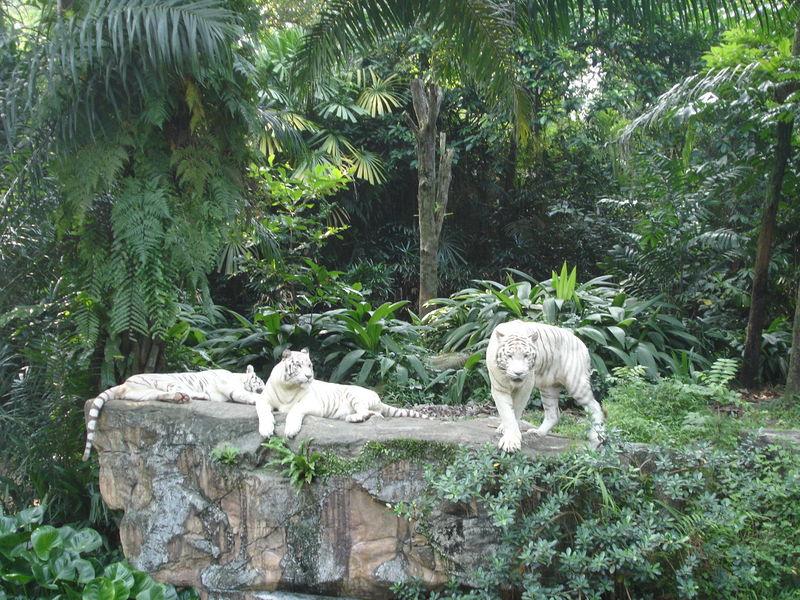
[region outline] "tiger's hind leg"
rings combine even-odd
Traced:
[[[180,404],[189,402],[191,398],[197,394],[190,391],[176,389],[168,391],[152,388],[130,387],[126,386],[117,397],[122,399],[139,402],[148,401],[159,401]]]
[[[379,411],[371,410],[371,402],[365,398],[351,398],[351,404],[353,409],[352,413],[345,416],[345,421],[352,423],[364,422],[373,416],[384,417]]]
[[[560,387],[551,387],[540,389],[541,395],[541,399],[544,410],[544,419],[540,426],[532,431],[533,434],[540,436],[547,435],[550,431],[558,422],[560,417],[559,404]]]
[[[589,433],[589,439],[593,448],[597,448],[605,442],[606,438],[603,409],[594,397],[589,381],[588,375],[578,386],[568,391],[574,398],[576,403],[583,408],[589,417],[591,424],[591,429]]]

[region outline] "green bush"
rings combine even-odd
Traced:
[[[496,543],[477,570],[459,575],[445,589],[429,597],[465,600],[513,598],[540,600],[587,598],[685,598],[690,599],[797,598],[800,593],[800,547],[795,540],[800,521],[800,454],[787,448],[765,447],[748,440],[730,452],[703,447],[679,451],[664,449],[641,454],[621,448],[530,459],[521,453],[496,455],[492,447],[479,451],[462,449],[450,465],[428,471],[425,491],[413,504],[396,506],[397,513],[416,520],[435,545],[438,538],[430,516],[443,502],[456,503],[475,515],[475,503],[482,507],[496,532]],[[419,585],[395,585],[395,590],[401,599],[428,597]],[[448,558],[446,545],[438,549]]]
[[[131,568],[122,561],[104,562],[98,552],[103,544],[101,536],[91,528],[76,529],[70,526],[56,527],[41,523],[46,510],[41,505],[10,515],[0,514],[0,600],[36,598],[99,600],[177,600],[179,595],[172,586],[158,583],[146,574]],[[180,597],[188,599],[198,597],[192,592],[183,592]]]
[[[735,445],[739,431],[748,423],[729,416],[726,407],[746,408],[739,394],[727,387],[737,371],[737,362],[730,359],[717,359],[707,371],[695,373],[696,382],[674,377],[646,380],[642,367],[614,369],[614,377],[610,378],[612,384],[602,405],[607,412],[609,426],[627,442],[652,443],[678,446],[688,442],[714,439],[718,445]]]
[[[464,289],[447,298],[441,298],[430,301],[439,307],[427,315],[424,322],[439,334],[439,342],[445,351],[484,347],[494,327],[502,322],[516,318],[553,324],[572,329],[586,344],[590,352],[593,368],[605,376],[612,366],[645,366],[652,377],[664,371],[683,374],[693,369],[707,365],[707,361],[695,352],[698,341],[673,314],[676,308],[656,299],[644,301],[628,296],[606,276],[598,277],[584,283],[578,283],[575,269],[569,271],[564,263],[560,274],[553,271],[552,278],[538,283],[523,272],[509,270],[517,279],[509,278],[507,282],[477,281],[475,287]]]

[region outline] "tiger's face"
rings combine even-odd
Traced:
[[[510,380],[515,383],[520,383],[532,373],[536,362],[536,348],[534,343],[538,336],[534,332],[529,335],[505,334],[500,331],[495,331],[500,343],[497,351],[496,360],[498,368],[503,371]]]
[[[283,381],[288,384],[303,386],[309,385],[314,380],[314,372],[308,349],[305,348],[300,351],[292,351],[288,349],[283,352],[281,359],[281,363],[283,366]]]
[[[265,387],[264,381],[256,375],[255,371],[252,365],[247,365],[243,386],[246,391],[257,394],[261,394]]]

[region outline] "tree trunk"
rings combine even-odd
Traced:
[[[759,369],[761,343],[766,311],[766,302],[768,279],[768,271],[777,219],[777,211],[780,200],[785,170],[791,154],[791,143],[794,113],[782,117],[776,128],[775,158],[769,180],[762,211],[762,217],[757,245],[757,249],[743,357],[743,362],[740,374],[740,382],[746,387],[751,387],[755,384]],[[800,11],[796,21],[796,27],[792,50],[792,56],[800,56]],[[792,82],[778,88],[776,95],[778,101],[782,103],[797,86]]]
[[[418,191],[419,255],[419,285],[418,308],[420,314],[424,315],[431,309],[426,306],[427,301],[437,296],[438,288],[438,261],[439,241],[447,205],[454,150],[446,148],[446,137],[444,133],[438,134],[436,125],[443,94],[441,87],[432,82],[423,83],[419,78],[411,81],[412,100],[416,118],[416,122],[406,113],[406,120],[415,137],[418,168]],[[439,146],[437,166],[437,140]]]
[[[786,384],[785,389],[785,397],[787,401],[793,401],[796,395],[800,393],[800,283],[798,285],[793,327],[792,343]]]
[[[774,162],[762,210],[762,216],[758,239],[753,282],[751,290],[749,313],[740,379],[743,386],[754,387],[759,369],[761,343],[766,311],[768,272],[777,220],[777,211],[781,196],[781,190],[786,166],[791,150],[792,121],[779,121],[777,128],[777,139]]]

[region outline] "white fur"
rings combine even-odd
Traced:
[[[427,418],[416,411],[397,408],[382,403],[377,393],[369,389],[354,385],[335,384],[314,379],[313,367],[307,348],[299,352],[287,350],[282,354],[282,359],[272,370],[264,391],[256,405],[259,421],[259,434],[267,438],[274,434],[275,421],[273,411],[287,414],[284,435],[289,438],[295,437],[300,431],[304,417],[308,415],[344,420],[351,423],[362,422],[373,416],[406,417]]]
[[[247,404],[255,404],[264,388],[264,382],[257,377],[252,366],[248,365],[244,374],[218,369],[198,372],[159,374],[140,374],[132,376],[122,384],[104,391],[96,397],[90,409],[87,424],[87,439],[83,456],[84,461],[88,459],[93,444],[94,432],[101,409],[108,400],[122,398],[132,401],[160,401],[176,403],[187,403],[190,399],[221,402],[230,401]]]
[[[562,385],[589,416],[592,424],[590,440],[595,447],[604,439],[603,411],[593,395],[590,384],[590,360],[587,348],[570,330],[543,324],[516,320],[498,325],[492,333],[487,350],[487,362],[493,399],[497,408],[501,423],[498,431],[502,434],[497,447],[506,452],[518,451],[521,447],[520,425],[525,424],[521,418],[534,387],[540,390],[544,413],[543,423],[532,431],[535,435],[545,436],[560,419],[558,400]]]

